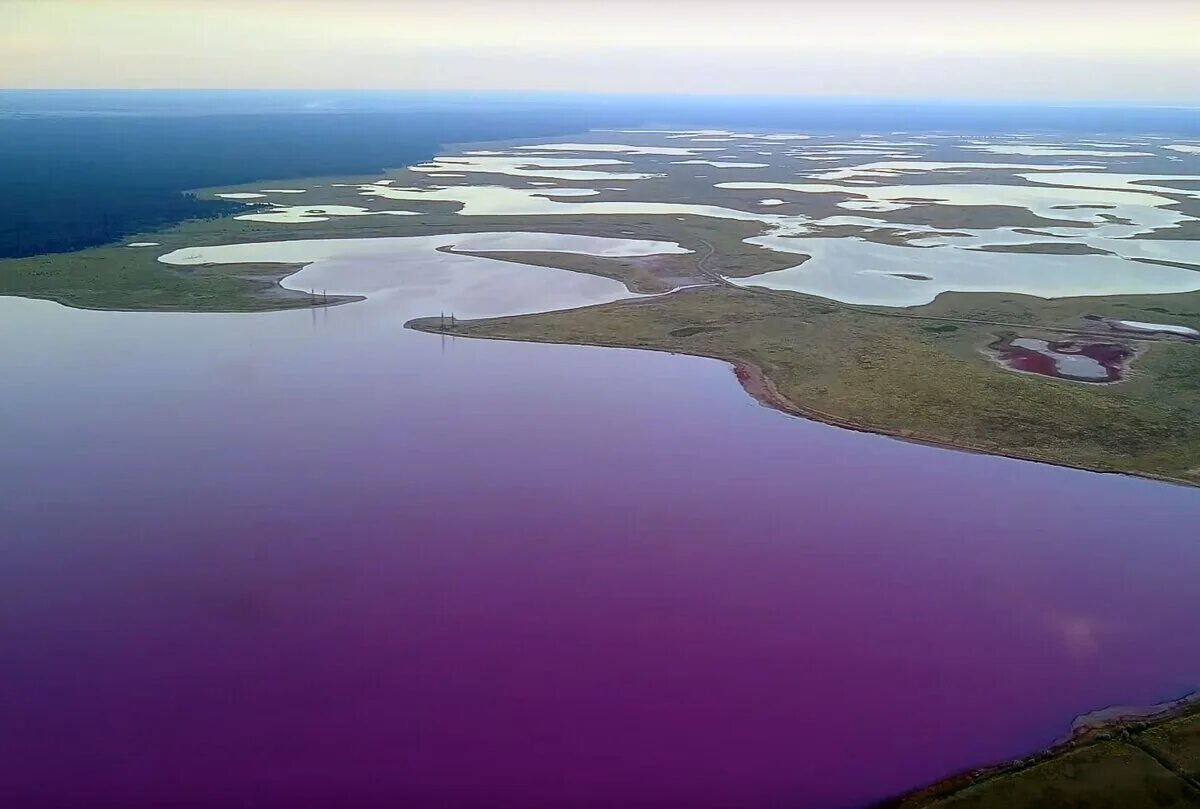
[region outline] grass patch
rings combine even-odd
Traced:
[[[876,809],[1125,809],[1156,809],[1160,807],[1200,807],[1200,781],[1196,780],[1200,756],[1200,707],[1193,703],[1158,720],[1123,720],[1090,732],[1063,745],[1019,761],[978,772],[962,774],[904,796],[881,803]]]
[[[1200,346],[1178,342],[1150,343],[1123,384],[1094,386],[1011,373],[986,357],[982,349],[995,339],[995,327],[970,323],[934,323],[911,316],[923,314],[909,309],[903,317],[846,307],[795,294],[768,295],[723,287],[688,290],[661,298],[623,302],[562,312],[459,323],[454,332],[469,336],[656,349],[748,362],[762,369],[780,393],[798,409],[817,418],[929,442],[1106,471],[1123,471],[1200,484]],[[1032,335],[1041,320],[1077,322],[1076,307],[1069,314],[1055,310],[1043,318],[1027,310]],[[1027,302],[1013,300],[1000,305],[1011,316]]]
[[[1058,809],[1135,809],[1155,807],[1200,807],[1200,794],[1137,747],[1116,742],[1105,742],[1066,754],[1016,774],[998,777],[945,798],[920,805],[934,809],[1029,809],[1054,807]]]

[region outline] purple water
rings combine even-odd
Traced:
[[[853,807],[970,766],[1025,753],[1061,735],[1075,715],[1114,703],[1154,702],[1192,689],[1200,678],[1199,491],[923,447],[792,419],[753,404],[723,363],[651,353],[452,340],[403,331],[402,317],[370,302],[325,311],[234,316],[80,313],[43,302],[0,299],[0,805],[17,809],[182,807],[503,809]]]

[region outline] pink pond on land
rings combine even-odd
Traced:
[[[1010,336],[999,339],[990,346],[1003,365],[1013,370],[1081,382],[1101,383],[1120,381],[1128,363],[1135,353],[1131,347],[1119,343],[1071,340],[1067,341],[1051,341],[1019,336]]]
[[[655,353],[449,340],[403,330],[405,317],[379,299],[322,311],[245,316],[79,312],[43,302],[0,299],[0,487],[0,806],[28,809],[300,809],[420,807],[424,809],[688,809],[858,806],[966,767],[1026,753],[1064,733],[1074,716],[1106,705],[1154,702],[1191,690],[1200,678],[1200,571],[1200,491],[918,446],[793,419],[755,405],[724,363]]]

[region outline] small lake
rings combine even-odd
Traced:
[[[83,312],[40,301],[0,298],[0,678],[0,804],[16,807],[387,807],[553,809],[568,807],[852,807],[968,767],[1026,753],[1062,735],[1076,715],[1108,705],[1155,702],[1194,689],[1200,679],[1199,492],[1186,488],[912,445],[787,417],[753,403],[723,362],[635,351],[458,340],[404,330],[407,318],[471,308],[458,287],[428,283],[331,309],[245,316]],[[609,289],[571,286],[570,296],[609,295]]]

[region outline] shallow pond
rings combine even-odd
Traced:
[[[1048,341],[1034,338],[1013,336],[1002,338],[990,346],[1003,365],[1013,370],[1081,382],[1102,383],[1119,381],[1123,376],[1128,362],[1135,353],[1130,347],[1118,343],[1074,340],[1064,341]]]

